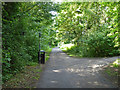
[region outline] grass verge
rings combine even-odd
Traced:
[[[78,53],[77,55],[77,53],[65,50],[61,50],[64,52],[68,55],[72,57],[76,57],[81,58],[82,56]]]
[[[65,44],[61,46],[60,45],[60,49],[68,55],[74,57],[79,57],[77,58],[82,57],[80,54],[75,52],[75,50],[71,50],[71,48],[75,45],[73,44]]]
[[[36,86],[34,85],[36,81],[40,78],[40,72],[42,71],[40,67],[40,65],[35,66],[37,65],[33,66],[26,66],[22,71],[18,73],[13,77],[11,79],[4,83],[2,87],[5,88],[33,88]]]
[[[48,48],[50,49],[46,50],[45,61],[49,61],[48,60],[50,56],[50,54],[52,50],[52,48]]]
[[[120,81],[119,83],[120,77],[120,59],[117,59],[116,61],[108,65],[104,66],[102,70],[101,71],[105,77],[109,79],[109,80],[115,84],[117,84],[120,88]],[[78,51],[76,48],[70,48],[74,46],[72,45],[64,45],[59,48],[68,55],[74,57],[78,57],[79,58],[84,57],[78,53],[75,52]]]
[[[2,88],[36,88],[36,82],[39,80],[42,69],[40,64],[33,62],[29,62],[25,68],[21,71],[15,75],[10,79],[2,85]],[[50,49],[46,51],[45,60],[46,61],[49,59],[50,53],[52,50],[52,48],[50,48]]]
[[[107,78],[112,81],[110,82],[114,82],[113,83],[118,85],[120,88],[120,82],[119,84],[120,76],[120,64],[115,62],[118,62],[120,59],[117,59],[116,61],[108,65],[103,68],[103,72],[107,77],[105,78]]]

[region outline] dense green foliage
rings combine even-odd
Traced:
[[[62,43],[66,44],[71,43],[75,45],[66,51],[77,54],[80,56],[85,57],[95,57],[106,56],[110,56],[119,55],[120,53],[119,47],[120,45],[119,35],[118,20],[119,14],[118,16],[119,8],[119,3],[117,2],[69,2],[67,3],[63,3],[61,4],[61,8],[62,8],[58,15],[58,17],[56,17],[56,21],[55,26],[57,26],[56,31],[57,29],[58,33],[57,36],[59,37],[58,40],[59,41]]]
[[[50,50],[49,47],[54,46],[58,44],[61,45],[61,43],[68,44],[70,43],[75,45],[70,48],[68,48],[68,52],[74,53],[82,57],[90,57],[109,56],[120,55],[120,50],[119,48],[120,44],[119,27],[118,27],[120,23],[118,23],[120,18],[119,11],[120,10],[118,2],[64,2],[60,4],[49,2],[10,2],[5,2],[7,3],[2,3],[2,37],[3,42],[2,47],[2,63],[3,79],[4,83],[6,81],[19,71],[21,70],[27,65],[35,64],[38,60],[39,41],[41,42],[41,49],[48,51]],[[52,14],[51,11],[57,11],[57,15],[54,20],[55,15]],[[41,38],[39,39],[39,32],[41,32]],[[47,60],[49,56],[47,55]]]
[[[56,10],[56,6],[53,7],[53,3],[49,2],[21,2],[23,3],[16,2],[12,3],[8,2],[4,3],[3,2],[2,13],[2,30],[3,50],[2,57],[3,55],[3,57],[2,61],[3,81],[9,80],[8,79],[19,71],[23,69],[25,65],[29,65],[34,62],[38,62],[38,57],[39,43],[40,40],[41,44],[41,49],[45,50],[49,50],[49,44],[52,45],[52,39],[55,35],[55,31],[53,30],[52,29],[52,21],[53,23],[52,14],[49,12],[52,10]],[[39,40],[39,32],[41,32],[41,37]]]

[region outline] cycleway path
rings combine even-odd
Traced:
[[[114,61],[118,57],[106,58],[76,58],[68,56],[67,54],[62,51],[57,47],[55,48],[53,48],[52,53],[51,51],[50,57],[46,64],[45,64],[42,72],[41,73],[40,78],[37,84],[36,85],[37,88],[115,88],[118,86],[109,81],[109,79],[105,78],[100,72],[100,71],[104,65],[109,64],[109,63]]]

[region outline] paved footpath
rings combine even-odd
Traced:
[[[41,73],[40,78],[37,84],[36,85],[37,88],[114,88],[118,86],[116,85],[115,85],[106,78],[99,72],[101,69],[101,67],[107,64],[108,64],[118,58],[119,57],[105,58],[77,58],[71,57],[66,54],[60,50],[60,49],[56,47],[55,49],[54,47],[50,55],[50,58],[45,65],[43,71]]]

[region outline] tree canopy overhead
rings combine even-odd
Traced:
[[[50,47],[48,46],[54,44],[53,40],[52,38],[55,37],[55,32],[52,28],[53,18],[52,20],[53,15],[49,12],[52,11],[56,11],[58,7],[59,8],[57,4],[55,4],[52,2],[5,2],[1,4],[3,5],[2,9],[2,30],[3,38],[2,36],[3,42],[3,54],[2,52],[3,58],[2,62],[3,64],[3,81],[7,80],[14,74],[20,70],[24,68],[24,66],[29,64],[29,62],[38,62],[38,57],[39,43],[39,39],[41,43],[41,49],[46,50]],[[39,31],[41,34],[41,38],[39,38]],[[53,43],[51,43],[52,41]]]
[[[71,43],[74,44],[68,51],[75,53],[82,57],[99,57],[120,55],[120,46],[119,25],[120,17],[119,13],[120,7],[119,2],[63,2],[59,3],[49,2],[3,2],[2,5],[2,40],[3,42],[2,47],[3,51],[2,53],[3,77],[3,81],[6,81],[16,73],[24,68],[24,66],[29,65],[30,62],[38,62],[38,60],[39,40],[41,43],[41,49],[46,50],[53,46],[57,45],[62,43],[67,44]],[[41,34],[41,38],[39,38],[39,31]]]
[[[78,53],[82,56],[109,56],[118,55],[119,51],[119,45],[120,47],[119,38],[118,20],[119,14],[118,16],[119,8],[119,3],[117,2],[65,2],[61,4],[61,10],[56,18],[56,22],[55,26],[57,26],[56,30],[60,32],[56,35],[60,38],[58,40],[61,42],[67,43],[71,43],[75,44],[76,48],[76,53]],[[75,47],[72,49],[75,50]]]

